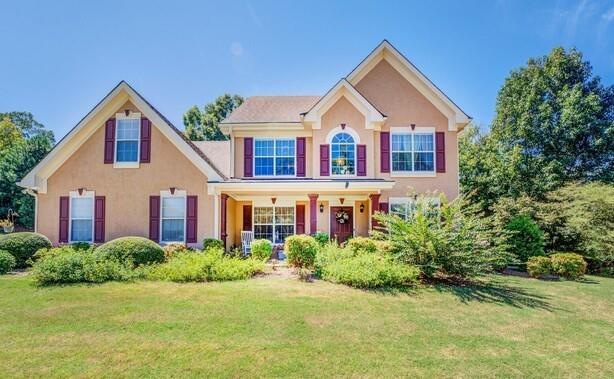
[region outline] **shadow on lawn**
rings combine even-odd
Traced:
[[[449,293],[459,298],[464,303],[474,301],[499,304],[521,308],[525,307],[541,309],[549,311],[558,310],[548,302],[548,297],[544,296],[523,288],[500,283],[496,280],[481,282],[473,282],[457,284],[440,284],[442,283],[433,284],[433,288],[437,291],[443,293]]]

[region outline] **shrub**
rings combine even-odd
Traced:
[[[535,256],[529,258],[527,262],[527,271],[531,277],[537,278],[546,275],[551,274],[552,270],[551,260],[547,257],[543,256]]]
[[[544,256],[544,237],[543,233],[536,223],[528,216],[522,215],[513,218],[507,225],[506,228],[510,233],[507,239],[507,243],[509,251],[516,256],[521,263],[525,263],[530,257],[537,256]]]
[[[330,240],[329,236],[327,233],[319,231],[318,231],[314,234],[313,235],[314,239],[322,246],[326,245]]]
[[[252,242],[251,247],[251,254],[253,258],[259,260],[268,261],[272,255],[273,247],[272,243],[266,239],[257,239]]]
[[[71,247],[76,250],[88,250],[94,246],[95,245],[85,242],[73,242],[75,243],[71,243],[70,246]]]
[[[202,253],[193,252],[179,253],[163,264],[151,267],[147,275],[148,279],[181,282],[195,282],[216,281],[239,280],[247,279],[259,272],[263,270],[264,264],[262,261],[254,259],[242,259],[225,256],[221,249],[209,249]]]
[[[307,235],[294,235],[286,238],[284,248],[290,265],[297,267],[307,268],[312,267],[319,248],[319,246],[314,237]]]
[[[584,275],[587,267],[587,263],[581,255],[573,253],[558,253],[551,255],[550,259],[553,272],[558,275],[570,279],[576,279]]]
[[[430,277],[440,275],[464,277],[476,276],[493,270],[509,261],[511,257],[502,246],[501,237],[494,232],[486,220],[476,215],[462,197],[449,204],[443,197],[439,208],[428,199],[419,196],[411,215],[406,219],[390,214],[377,213],[374,217],[380,224],[380,228],[371,234],[376,240],[389,242],[381,245],[397,260],[419,268],[423,276]]]
[[[98,255],[92,254],[91,250],[86,251],[82,250],[77,250],[69,246],[46,250],[33,265],[32,274],[36,282],[41,285],[87,282],[97,283],[114,280],[130,280],[133,276],[131,269],[127,265],[112,259],[107,259]]]
[[[205,238],[203,241],[203,250],[207,250],[211,248],[220,249],[224,249],[224,244],[222,240],[214,238]]]
[[[12,254],[4,250],[0,250],[0,275],[5,274],[9,272],[13,269],[15,268],[16,262],[16,261]]]
[[[20,232],[6,235],[0,237],[0,250],[4,250],[9,252],[15,257],[16,263],[16,267],[21,268],[26,267],[28,261],[40,248],[50,248],[51,244],[50,240],[42,234],[29,232]]]
[[[173,243],[165,246],[164,247],[164,252],[165,260],[167,260],[171,258],[175,255],[179,253],[183,253],[185,252],[192,251],[192,249],[188,247],[184,244],[178,243]]]
[[[376,253],[370,253],[360,250],[355,254],[349,247],[340,248],[331,244],[322,249],[318,254],[316,261],[316,272],[322,279],[359,288],[397,287],[416,283],[420,272],[416,267],[397,262],[391,257]]]
[[[116,260],[123,263],[129,263],[135,266],[164,262],[164,249],[154,242],[148,239],[141,237],[121,237],[104,244],[95,249],[95,254],[107,259]]]
[[[369,253],[375,253],[378,247],[375,241],[370,238],[357,236],[351,239],[347,242],[347,247],[355,253],[361,251]]]

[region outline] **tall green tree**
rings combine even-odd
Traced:
[[[0,218],[6,217],[8,209],[12,209],[20,215],[16,220],[16,224],[30,228],[34,225],[34,202],[32,196],[23,193],[23,189],[15,184],[20,180],[50,151],[54,143],[53,132],[44,129],[44,126],[35,120],[30,112],[12,112],[8,113],[0,113],[0,133],[2,142],[0,148]]]
[[[226,136],[224,136],[219,128],[218,124],[229,115],[231,112],[242,104],[244,100],[241,96],[237,95],[224,94],[218,97],[214,102],[206,104],[202,111],[196,106],[193,106],[187,110],[183,117],[183,121],[185,128],[185,135],[192,140],[227,140]]]

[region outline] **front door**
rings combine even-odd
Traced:
[[[353,235],[353,207],[341,207],[335,206],[330,208],[330,230],[332,238],[336,238],[338,243],[344,242]]]

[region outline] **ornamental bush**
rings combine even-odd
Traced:
[[[205,238],[203,241],[203,251],[207,250],[211,248],[218,249],[224,249],[224,244],[222,240],[214,238]]]
[[[0,275],[6,274],[15,268],[16,262],[15,258],[9,252],[4,250],[0,250]]]
[[[271,258],[273,247],[272,243],[266,239],[257,239],[252,242],[251,247],[251,256],[255,259],[261,260],[266,262]]]
[[[330,240],[330,238],[328,234],[324,232],[320,231],[318,231],[314,234],[313,235],[314,239],[322,246],[326,245]]]
[[[507,240],[508,249],[521,263],[525,263],[530,257],[537,256],[544,256],[544,234],[536,223],[528,216],[524,215],[516,216],[507,224],[506,228],[509,233]]]
[[[284,247],[286,255],[287,255],[288,263],[292,266],[304,268],[309,268],[313,266],[316,255],[320,247],[314,237],[307,235],[294,235],[286,238]]]
[[[185,245],[186,244],[176,243],[166,245],[163,249],[164,249],[165,260],[167,260],[171,258],[175,255],[179,253],[188,252],[193,250]]]
[[[360,251],[369,253],[373,253],[377,252],[378,247],[376,243],[373,239],[366,237],[356,236],[358,237],[354,237],[347,242],[347,247],[355,253]]]
[[[0,236],[0,250],[8,251],[16,259],[16,268],[23,268],[27,266],[27,263],[40,248],[50,248],[51,244],[50,240],[42,234],[29,232],[20,232]]]
[[[121,237],[103,244],[95,249],[95,254],[105,259],[115,260],[124,263],[129,263],[136,267],[137,266],[163,262],[165,257],[164,249],[154,242],[148,239],[141,237]]]
[[[148,279],[178,282],[197,282],[218,281],[241,280],[248,279],[257,273],[262,271],[264,267],[264,262],[253,258],[243,259],[230,257],[224,254],[222,249],[209,249],[201,253],[197,252],[189,252],[179,253],[174,256],[167,262],[163,264],[152,266],[146,276]]]
[[[416,284],[420,273],[418,268],[394,260],[391,256],[359,250],[355,252],[349,247],[341,248],[330,243],[318,253],[315,264],[317,275],[325,280],[346,285],[357,288],[364,288],[395,287]]]
[[[530,276],[536,278],[553,273],[552,272],[552,267],[550,258],[543,256],[535,256],[529,258],[527,262],[527,271]]]
[[[48,285],[85,282],[98,283],[116,280],[120,281],[132,279],[135,275],[129,264],[123,263],[113,259],[108,259],[102,255],[93,254],[91,250],[75,249],[69,246],[59,247],[60,248],[42,250],[33,265],[32,271],[32,275],[38,285]]]
[[[581,255],[573,253],[567,253],[563,252],[551,255],[550,259],[553,272],[558,275],[570,279],[576,279],[582,277],[586,271],[587,267],[587,263]]]

